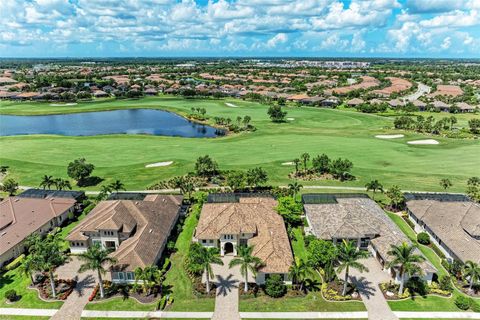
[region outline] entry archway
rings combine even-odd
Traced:
[[[227,242],[226,244],[225,242],[224,249],[224,255],[226,255],[233,254],[234,250],[233,244],[231,242]]]

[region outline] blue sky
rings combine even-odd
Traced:
[[[202,1],[138,0],[0,0],[0,57],[123,57],[228,56],[382,57],[431,57],[480,58],[480,0],[237,0]]]

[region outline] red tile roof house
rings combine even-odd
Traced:
[[[255,281],[258,284],[264,284],[268,276],[272,274],[280,274],[286,283],[292,283],[288,276],[289,269],[293,262],[293,256],[289,240],[283,219],[276,211],[277,201],[271,197],[265,196],[246,197],[233,194],[226,194],[232,198],[212,202],[210,197],[217,195],[210,195],[209,200],[203,207],[193,240],[207,247],[219,247],[221,256],[237,254],[237,246],[242,245],[254,246],[253,255],[261,259],[264,264],[258,271]]]
[[[118,262],[110,268],[109,280],[119,283],[131,283],[135,281],[134,270],[138,267],[144,267],[157,264],[160,260],[170,234],[178,219],[182,208],[182,196],[152,194],[145,197],[143,201],[129,200],[110,200],[100,202],[86,217],[80,224],[76,226],[66,238],[69,242],[72,254],[84,253],[93,243],[100,243],[102,247],[114,250],[111,254]]]
[[[61,224],[68,219],[69,214],[73,213],[75,209],[76,200],[71,198],[57,198],[49,196],[45,198],[29,198],[16,196],[7,198],[0,203],[0,266],[2,266],[25,252],[24,240],[33,233],[45,234]]]

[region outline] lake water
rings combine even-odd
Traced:
[[[20,116],[0,115],[0,135],[4,136],[38,134],[53,134],[69,136],[88,136],[108,134],[140,134],[189,137],[215,137],[224,135],[224,131],[215,128],[210,126],[203,125],[192,122],[176,114],[167,111],[148,109],[129,109],[127,110],[122,110],[55,115],[29,116]]]

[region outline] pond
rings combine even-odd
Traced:
[[[0,115],[0,135],[4,136],[38,134],[53,134],[69,136],[88,136],[110,134],[140,134],[189,137],[216,137],[224,135],[225,132],[210,126],[199,124],[188,120],[174,113],[160,110],[148,109],[130,109],[110,111],[77,113],[56,115],[26,116],[20,116]]]

